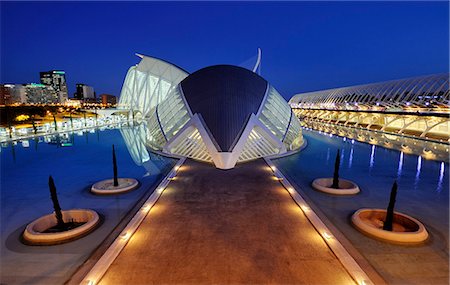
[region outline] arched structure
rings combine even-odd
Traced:
[[[143,117],[147,116],[151,109],[163,101],[167,96],[171,88],[175,86],[189,74],[186,71],[172,64],[157,58],[137,54],[141,59],[139,64],[130,68],[127,73],[122,89],[118,105],[119,109],[129,109],[133,114],[137,112]]]
[[[417,155],[432,153],[439,159],[448,155],[450,139],[450,105],[449,74],[437,74],[392,81],[297,94],[289,102],[296,115],[300,118],[302,126],[367,142],[372,144],[387,145],[391,146],[392,144],[388,137],[394,135],[396,142],[405,141],[405,138],[412,139],[407,142],[412,142],[412,147],[418,146]]]
[[[439,109],[443,108],[447,109],[450,103],[449,78],[449,74],[437,74],[431,75],[391,81],[324,90],[320,91],[297,94],[290,99],[289,103],[293,108],[312,109],[345,110],[373,110],[414,111],[418,110],[425,111],[434,111],[439,112]]]
[[[120,99],[121,108],[129,108],[134,111],[138,110],[147,124],[146,145],[153,150],[174,156],[188,157],[202,161],[214,163],[216,167],[223,169],[233,168],[236,163],[263,157],[280,155],[297,150],[303,145],[300,123],[283,97],[264,79],[252,70],[230,65],[220,65],[204,68],[189,75],[181,69],[157,59],[144,57],[139,65],[128,72],[122,92],[125,97]],[[254,70],[257,71],[261,61],[260,52]]]

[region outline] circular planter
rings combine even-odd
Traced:
[[[339,179],[339,187],[338,189],[334,188],[330,188],[333,182],[333,178],[318,178],[313,181],[312,185],[316,190],[330,194],[339,195],[351,195],[356,194],[360,192],[360,190],[357,184],[351,181],[343,179]]]
[[[98,182],[94,184],[91,188],[91,192],[97,194],[118,194],[130,191],[138,187],[138,183],[139,184],[137,180],[132,178],[118,178],[118,186],[114,186],[113,179],[109,179]]]
[[[57,221],[54,213],[43,216],[35,220],[31,223],[27,225],[26,229],[24,230],[23,237],[26,243],[32,245],[52,245],[64,243],[84,236],[93,230],[99,222],[99,216],[95,211],[87,209],[74,209],[70,210],[62,211],[63,219],[65,221],[84,222],[85,224],[75,228],[63,232],[47,233],[43,232],[57,225]]]
[[[352,224],[360,231],[374,237],[387,241],[398,243],[421,243],[428,239],[428,233],[423,224],[419,221],[405,214],[394,212],[393,231],[387,231],[382,229],[386,214],[386,210],[382,209],[360,209],[352,215]]]

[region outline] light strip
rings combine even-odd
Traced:
[[[177,172],[186,159],[187,158],[181,158],[173,168],[154,190],[154,191],[135,215],[118,236],[107,250],[103,254],[99,260],[95,264],[81,282],[80,284],[87,285],[94,285],[98,283],[107,271],[108,269],[124,248],[135,232],[141,224],[151,209],[158,200],[164,190],[170,182],[169,178],[175,177]]]
[[[276,177],[280,177],[279,181],[290,195],[314,227],[318,233],[322,236],[324,241],[333,252],[347,271],[358,284],[364,284],[369,285],[373,283],[359,265],[332,233],[317,215],[309,206],[307,202],[303,198],[295,189],[282,173],[273,163],[270,159],[264,158],[264,159]]]

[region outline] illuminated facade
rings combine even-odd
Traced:
[[[130,68],[125,80],[119,102],[119,108],[128,109],[143,119],[147,124],[146,145],[153,150],[174,156],[187,157],[202,161],[214,163],[216,167],[223,169],[233,168],[237,162],[242,162],[268,156],[277,156],[298,150],[304,144],[299,121],[287,103],[274,87],[255,72],[260,64],[260,55],[253,71],[230,65],[220,65],[207,67],[190,74],[176,66],[158,59],[140,55],[142,59],[137,66]]]
[[[440,108],[448,108],[450,102],[449,81],[449,74],[437,74],[391,81],[348,87],[338,88],[298,94],[292,97],[289,103],[293,108],[314,109],[345,110],[367,110],[406,111],[410,110],[415,111],[419,109],[422,111],[439,111]]]
[[[57,92],[58,96],[57,100],[61,103],[65,103],[68,99],[68,92],[66,80],[65,76],[65,72],[60,70],[51,70],[53,71],[44,72],[40,72],[40,78],[41,84],[51,87]]]
[[[289,102],[294,111],[302,120],[302,124],[306,127],[323,130],[339,127],[344,132],[346,128],[369,130],[405,136],[415,137],[436,142],[449,142],[450,122],[449,115],[450,107],[449,73],[431,75],[391,81],[305,93],[295,95]]]

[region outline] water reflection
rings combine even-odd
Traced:
[[[417,186],[419,181],[421,171],[422,161],[422,157],[420,156],[418,156],[417,166],[416,170],[416,174],[414,184],[414,186]]]
[[[348,168],[351,168],[352,167],[353,157],[353,150],[354,152],[353,144],[350,151],[348,166]]]
[[[372,170],[374,163],[375,146],[376,145],[372,145],[371,153],[370,158],[369,167],[369,171]]]
[[[165,168],[169,164],[168,160],[164,159],[161,155],[147,150],[146,144],[147,134],[147,128],[145,124],[141,123],[142,124],[135,125],[128,127],[122,127],[120,131],[129,153],[136,165],[143,166],[147,171],[143,176],[155,175],[161,173],[161,170]]]
[[[326,161],[326,165],[330,164],[329,163],[330,155],[330,148],[328,148],[327,151]]]
[[[445,168],[445,163],[443,162],[441,162],[440,169],[438,184],[436,191],[439,193],[441,192],[443,187],[443,183]]]
[[[307,130],[304,134],[307,139],[311,136],[318,136],[322,137],[326,136],[326,139],[317,141],[316,145],[311,144],[303,153],[303,157],[306,157],[305,153],[312,150],[320,152],[327,148],[326,159],[327,166],[334,157],[331,152],[336,147],[342,149],[341,162],[344,158],[349,170],[358,165],[358,169],[366,169],[365,177],[385,177],[390,176],[398,180],[402,180],[402,184],[407,185],[411,189],[422,191],[429,190],[435,193],[448,193],[445,191],[448,187],[448,163],[444,162],[428,161],[423,157],[385,148],[381,151],[377,145],[370,145],[362,143],[352,144],[352,139],[339,138],[336,145],[329,143],[335,139],[328,139],[329,135],[324,133],[320,134],[316,131],[311,131]],[[363,160],[360,156],[365,157],[369,156],[369,166],[367,169],[367,160]],[[348,152],[348,157],[346,157],[343,149]],[[356,172],[350,175],[358,175],[358,171],[355,169]],[[375,155],[377,160],[377,165],[375,165]],[[308,166],[313,163],[308,160]],[[391,185],[388,185],[389,190]]]
[[[402,152],[400,152],[400,156],[398,166],[397,175],[397,179],[399,179],[402,173],[403,163],[404,153]]]

